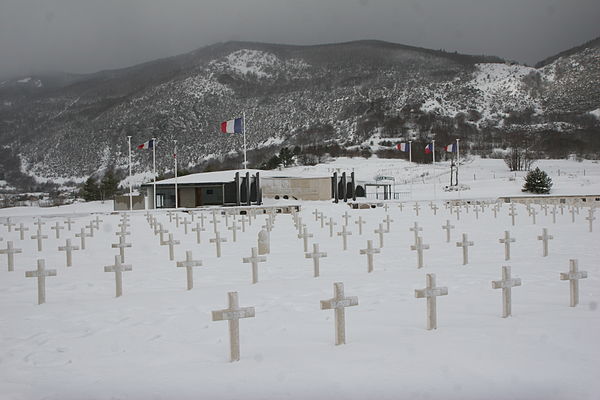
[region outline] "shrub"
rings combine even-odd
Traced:
[[[525,183],[522,190],[524,192],[532,192],[538,194],[545,194],[549,193],[551,188],[553,184],[551,179],[545,172],[541,170],[538,167],[528,173],[525,178]]]

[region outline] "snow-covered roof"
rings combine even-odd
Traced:
[[[244,177],[247,171],[252,175],[259,173],[261,178],[315,178],[330,177],[322,173],[305,171],[301,172],[279,171],[277,170],[239,169],[237,170],[230,170],[198,173],[182,176],[177,178],[177,182],[179,185],[200,183],[217,183],[230,182],[234,181],[236,172],[240,172],[240,177]],[[175,177],[163,180],[157,181],[157,185],[175,185]],[[146,185],[153,184],[151,183],[146,183]]]

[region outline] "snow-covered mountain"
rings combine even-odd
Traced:
[[[127,135],[132,135],[134,146],[156,136],[159,140],[157,161],[161,170],[171,166],[171,139],[179,139],[178,156],[181,166],[192,166],[207,158],[240,151],[240,136],[220,134],[219,122],[247,113],[248,148],[255,149],[270,145],[312,145],[335,141],[345,146],[370,144],[374,138],[435,138],[443,142],[458,137],[471,146],[472,151],[486,151],[502,144],[506,133],[538,132],[575,147],[571,150],[580,151],[582,144],[600,149],[600,38],[584,45],[543,62],[535,68],[505,62],[497,57],[463,55],[377,41],[367,41],[311,46],[297,46],[239,42],[215,44],[180,56],[155,61],[124,69],[81,75],[30,76],[0,83],[0,159],[8,181],[22,180],[27,175],[49,179],[84,177],[110,165],[123,166],[127,163]],[[135,162],[146,166],[148,153],[136,152]]]

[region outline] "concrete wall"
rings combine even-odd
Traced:
[[[114,211],[125,211],[130,209],[129,196],[115,196],[114,201]],[[133,196],[133,210],[145,210],[145,197],[140,195],[136,196]]]
[[[194,208],[196,205],[195,200],[196,202],[195,195],[195,188],[185,187],[179,189],[179,207],[188,208]]]
[[[331,187],[331,178],[327,177],[319,178],[277,178],[263,177],[261,180],[262,193],[264,198],[271,198],[287,196],[291,199],[306,200],[329,200],[332,198]]]

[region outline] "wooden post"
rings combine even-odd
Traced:
[[[25,276],[28,277],[37,277],[38,295],[38,305],[45,303],[46,298],[45,293],[45,280],[46,276],[57,276],[56,270],[45,270],[45,260],[41,259],[37,259],[37,270],[33,271],[26,271]]]
[[[503,301],[503,312],[502,317],[505,318],[511,315],[511,288],[517,286],[521,286],[521,278],[511,278],[511,270],[510,266],[502,266],[502,280],[498,281],[492,281],[492,289],[502,289]]]
[[[570,269],[568,273],[560,273],[560,280],[569,280],[570,286],[570,307],[575,307],[579,302],[579,279],[584,279],[588,277],[587,271],[578,271],[578,259],[570,259]]]
[[[334,309],[335,321],[335,344],[338,345],[345,344],[346,340],[345,329],[345,307],[356,306],[358,305],[358,297],[354,296],[349,297],[345,297],[344,292],[344,286],[342,282],[334,282],[334,297],[330,299],[320,301],[321,310]]]
[[[243,263],[252,263],[252,283],[255,284],[258,282],[258,262],[266,262],[267,258],[264,256],[258,256],[258,247],[252,247],[251,252],[251,257],[246,257],[242,258]]]
[[[202,266],[202,260],[193,260],[192,251],[186,251],[186,261],[180,261],[176,263],[176,267],[186,268],[187,276],[187,290],[191,290],[193,287],[193,272],[192,268],[196,266]]]
[[[426,274],[426,288],[415,290],[415,298],[427,298],[427,330],[437,329],[437,312],[436,297],[448,294],[448,287],[436,287],[436,279],[435,274]]]
[[[373,248],[372,241],[373,240],[367,240],[367,248],[365,249],[360,249],[360,254],[365,254],[367,255],[368,267],[368,273],[370,273],[374,270],[373,263],[373,255],[375,254],[379,254],[381,250],[377,248]]]
[[[239,325],[239,319],[244,318],[255,317],[255,307],[247,307],[241,308],[239,307],[238,294],[237,292],[228,292],[228,308],[222,310],[212,311],[212,320],[215,321],[227,320],[229,325],[230,347],[230,362],[240,361]]]

